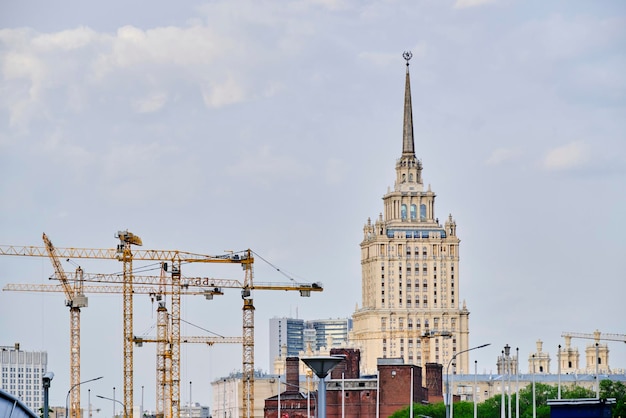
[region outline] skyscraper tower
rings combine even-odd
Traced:
[[[468,348],[469,314],[464,302],[460,308],[459,277],[459,239],[456,234],[456,223],[450,214],[442,227],[435,213],[435,194],[429,187],[425,188],[422,176],[422,161],[416,158],[413,129],[409,68],[410,52],[405,52],[406,68],[402,153],[395,166],[396,176],[393,190],[389,189],[383,197],[383,211],[375,221],[368,219],[364,227],[364,237],[361,243],[362,285],[362,304],[354,313],[351,341],[361,348],[362,368],[364,373],[376,373],[377,358],[401,358],[407,363],[423,366],[427,363],[447,364],[456,353]],[[456,357],[456,373],[468,373],[468,353],[463,353]]]

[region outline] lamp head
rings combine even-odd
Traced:
[[[43,386],[45,388],[49,388],[51,385],[51,381],[52,381],[54,377],[54,373],[52,372],[48,372],[44,374],[42,378]]]

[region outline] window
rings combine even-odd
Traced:
[[[417,216],[417,208],[415,204],[412,204],[410,208],[410,212],[411,220],[416,220]]]
[[[406,220],[407,218],[407,208],[406,204],[402,204],[401,209],[401,216],[402,220]]]
[[[425,221],[426,219],[426,206],[425,204],[421,204],[420,207],[420,220]]]

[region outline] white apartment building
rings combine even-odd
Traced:
[[[18,342],[13,346],[0,346],[0,388],[18,398],[33,411],[37,412],[43,405],[43,393],[42,378],[47,370],[47,352],[43,351],[22,351]]]

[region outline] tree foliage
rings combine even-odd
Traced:
[[[616,404],[613,410],[613,417],[626,417],[626,386],[622,382],[606,380],[600,382],[600,398],[616,398]],[[557,399],[559,387],[536,382],[535,386],[536,418],[550,418],[550,408],[547,403],[548,399]],[[500,418],[502,403],[502,395],[498,394],[478,404],[478,417],[483,418]],[[439,418],[445,418],[446,414],[443,402],[425,405],[414,404],[412,418],[426,417]],[[532,400],[532,383],[519,391],[520,418],[533,418]],[[578,386],[561,386],[561,399],[588,398],[595,398],[595,392],[589,389]],[[454,418],[473,418],[474,407],[472,402],[454,402]],[[409,406],[394,413],[390,418],[409,418]],[[512,394],[510,400],[512,413],[515,417],[516,403],[516,395]],[[509,396],[505,395],[505,407],[508,411]]]
[[[621,382],[617,381],[605,380],[600,381],[600,397],[604,399],[611,398],[616,398],[616,403],[612,412],[613,417],[626,417],[626,385]]]

